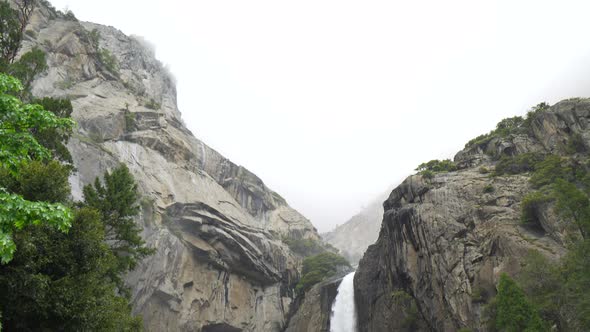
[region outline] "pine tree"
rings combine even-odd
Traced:
[[[495,326],[502,331],[511,332],[534,332],[547,331],[546,323],[541,319],[537,310],[527,299],[522,289],[517,285],[515,281],[505,274],[502,274],[498,286],[498,294],[496,298],[497,311],[496,322]]]
[[[139,213],[137,185],[129,170],[124,164],[110,172],[106,171],[102,182],[98,177],[93,184],[85,186],[83,190],[84,196],[84,205],[97,210],[101,213],[102,219],[105,226],[105,234],[106,240],[118,261],[116,272],[117,275],[133,269],[140,259],[152,253],[152,249],[146,247],[144,242],[140,235],[141,228],[135,222],[133,218]]]

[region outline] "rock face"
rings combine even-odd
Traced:
[[[76,200],[80,199],[83,186],[122,162],[128,166],[135,177],[142,195],[140,223],[148,246],[156,248],[156,253],[143,261],[126,279],[131,289],[134,312],[142,315],[147,331],[277,331],[283,329],[301,262],[281,241],[281,237],[320,239],[316,230],[306,218],[288,206],[285,200],[264,185],[261,179],[246,169],[233,163],[194,137],[184,124],[176,104],[176,92],[173,79],[141,39],[127,36],[114,28],[82,22],[54,10],[45,3],[36,9],[31,19],[21,53],[37,46],[47,53],[49,70],[35,81],[32,92],[37,96],[68,97],[72,100],[77,127],[69,146],[78,172],[70,180]]]
[[[520,268],[519,262],[532,248],[549,257],[556,259],[565,253],[564,242],[567,230],[564,223],[557,218],[550,205],[539,207],[539,227],[525,227],[520,222],[520,204],[524,195],[531,190],[528,182],[530,174],[492,177],[485,172],[494,168],[495,163],[489,154],[508,155],[530,152],[565,154],[564,148],[573,134],[580,134],[586,147],[590,146],[590,100],[574,99],[560,102],[546,111],[537,114],[532,118],[530,134],[511,135],[505,138],[495,138],[485,144],[466,148],[455,156],[459,171],[437,174],[430,181],[419,175],[411,176],[393,190],[384,204],[382,227],[377,242],[369,248],[360,262],[355,278],[355,297],[357,304],[360,331],[411,331],[415,330],[454,331],[466,327],[475,330],[483,330],[482,307],[496,292],[495,286],[501,273],[517,274]]]
[[[373,244],[377,239],[383,214],[383,201],[387,198],[389,191],[380,196],[345,223],[337,227],[332,231],[321,235],[323,240],[328,243],[337,248],[344,257],[354,266],[356,266],[369,245]]]
[[[330,319],[332,306],[337,294],[338,287],[342,281],[342,277],[337,278],[318,283],[305,293],[305,297],[297,300],[301,301],[296,312],[290,319],[285,332],[329,332],[330,328]]]

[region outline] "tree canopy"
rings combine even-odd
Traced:
[[[140,259],[150,254],[154,251],[146,247],[144,241],[139,234],[141,229],[132,218],[139,213],[137,185],[127,166],[123,164],[110,172],[105,172],[102,182],[98,177],[93,184],[85,186],[83,190],[84,196],[84,206],[100,211],[105,228],[105,237],[113,253],[117,258],[117,268],[115,276],[134,268]]]
[[[31,130],[45,130],[70,131],[74,122],[68,118],[59,118],[54,114],[45,110],[39,105],[22,103],[19,99],[9,93],[20,92],[23,88],[18,80],[5,74],[0,73],[0,169],[5,171],[15,176],[19,176],[23,166],[34,160],[48,160],[51,156],[51,152],[37,141]],[[70,210],[63,205],[29,201],[16,194],[9,192],[6,188],[0,187],[0,259],[3,264],[11,260],[16,248],[12,235],[15,230],[23,229],[26,225],[38,225],[43,223],[54,227],[62,231],[67,231],[71,224],[72,214]]]

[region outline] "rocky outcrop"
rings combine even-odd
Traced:
[[[338,249],[340,254],[346,258],[353,266],[357,266],[368,246],[374,243],[377,239],[381,225],[382,216],[384,211],[382,202],[386,199],[389,191],[380,196],[345,223],[336,227],[333,231],[321,234],[323,240]]]
[[[285,315],[294,296],[293,289],[299,274],[300,260],[281,241],[281,237],[320,239],[310,221],[288,206],[283,198],[265,186],[261,179],[246,169],[233,163],[194,137],[184,124],[177,106],[174,80],[140,38],[130,37],[111,27],[78,21],[71,15],[64,15],[43,4],[32,15],[21,53],[37,46],[46,52],[49,69],[32,85],[35,96],[68,97],[72,100],[77,127],[69,145],[77,172],[71,179],[74,199],[81,199],[82,187],[122,162],[127,165],[137,180],[141,194],[141,216],[136,220],[143,228],[142,235],[149,246],[156,249],[156,253],[143,261],[126,279],[131,289],[134,312],[142,315],[147,331],[279,331],[285,326]]]
[[[299,307],[299,309],[294,316],[290,318],[288,325],[285,331],[288,332],[328,332],[330,329],[330,324],[331,306],[337,294],[337,289],[341,279],[335,281],[323,282],[316,285],[306,292],[305,297]]]
[[[549,257],[556,259],[565,253],[564,241],[567,231],[563,222],[553,213],[550,205],[540,206],[538,225],[533,227],[520,224],[520,204],[524,195],[530,191],[529,174],[491,177],[487,172],[493,170],[496,160],[490,156],[513,155],[529,152],[565,154],[565,147],[574,134],[579,134],[585,146],[590,146],[590,100],[574,99],[561,102],[548,109],[533,116],[527,133],[494,138],[482,145],[474,145],[458,153],[454,161],[460,166],[458,171],[436,174],[431,180],[418,175],[411,176],[393,191],[385,202],[382,226],[377,242],[369,248],[360,262],[355,278],[355,296],[357,304],[360,331],[408,331],[415,330],[454,331],[466,327],[475,330],[483,330],[482,307],[496,292],[495,286],[501,273],[517,274],[523,258],[532,248]]]
[[[332,305],[337,295],[339,286],[343,277],[337,277],[318,283],[305,293],[305,296],[296,300],[301,303],[296,303],[296,311],[289,321],[285,332],[326,332],[330,331],[330,322]]]

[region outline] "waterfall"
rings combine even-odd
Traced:
[[[354,271],[344,277],[337,290],[337,294],[332,307],[330,322],[330,332],[356,332],[356,310],[354,298]]]

